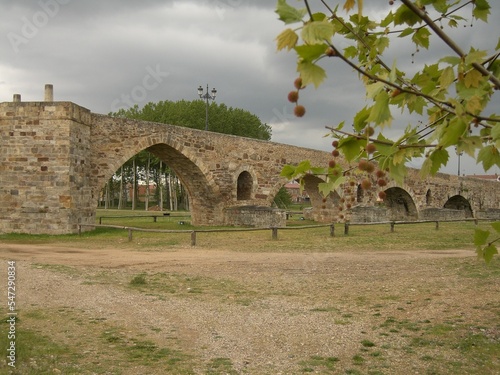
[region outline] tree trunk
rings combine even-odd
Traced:
[[[119,194],[118,209],[123,209],[123,184],[124,180],[123,171],[123,166],[122,164],[120,171],[120,181]]]
[[[133,173],[132,200],[132,210],[135,210],[136,206],[137,186],[137,169],[136,160],[134,157],[133,162]]]
[[[151,161],[150,153],[148,153],[148,157],[146,171],[146,180],[145,199],[145,211],[147,211],[149,210],[149,206],[150,186],[150,159]]]
[[[159,170],[158,177],[159,175],[158,187],[156,187],[160,189],[159,192],[159,205],[160,211],[163,211],[163,189],[162,176],[163,178],[161,171],[162,173],[162,162],[161,160],[159,166]]]

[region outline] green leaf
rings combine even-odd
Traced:
[[[479,152],[477,158],[477,163],[482,162],[483,167],[485,171],[489,170],[492,166],[496,166],[500,167],[500,157],[498,149],[493,145],[489,145],[482,148]]]
[[[278,35],[276,39],[277,43],[277,49],[278,51],[284,49],[290,50],[296,46],[298,39],[298,35],[293,30],[288,28],[289,29],[286,29]]]
[[[479,85],[482,79],[482,74],[478,71],[474,69],[467,73],[464,78],[464,83],[465,87],[469,88],[472,87],[479,87]]]
[[[452,84],[455,79],[455,76],[454,71],[452,67],[448,66],[443,70],[441,75],[439,79],[439,82],[442,89],[448,89],[448,87]]]
[[[431,174],[434,175],[438,172],[441,167],[442,166],[446,166],[447,162],[448,162],[449,156],[448,152],[444,149],[435,149],[428,158],[432,161],[432,165],[430,171]]]
[[[498,233],[500,233],[500,221],[498,221],[491,224],[491,225],[495,230]]]
[[[318,189],[320,193],[321,193],[323,197],[327,197],[333,189],[333,181],[328,181],[330,182],[324,182],[318,183]]]
[[[452,66],[454,66],[458,65],[461,61],[462,60],[458,57],[452,56],[449,56],[442,58],[438,61],[441,62],[446,63]]]
[[[478,247],[485,245],[490,234],[490,232],[488,231],[477,228],[476,230],[475,228],[474,239],[474,245]]]
[[[416,31],[412,28],[410,27],[405,29],[397,36],[400,38],[401,38],[405,37],[414,33]]]
[[[405,24],[409,26],[412,26],[416,24],[421,22],[421,18],[417,15],[405,5],[401,5],[397,10],[394,16],[394,25],[400,25]]]
[[[279,19],[286,24],[301,22],[303,18],[307,13],[307,8],[298,9],[291,6],[287,4],[286,0],[278,0],[276,12],[279,16]]]
[[[370,108],[369,110],[366,106],[358,112],[355,116],[353,122],[353,126],[355,131],[360,132],[367,126],[368,122],[368,118],[370,114]]]
[[[296,168],[295,174],[299,175],[303,174],[311,169],[311,164],[309,160],[303,160]]]
[[[282,170],[280,174],[281,177],[285,177],[286,178],[291,179],[296,176],[295,172],[296,168],[293,166],[289,165],[285,165]]]
[[[494,255],[498,254],[498,251],[496,247],[492,244],[483,249],[483,257],[487,264],[488,262],[488,265],[491,261]]]
[[[487,51],[481,50],[476,50],[473,48],[471,48],[470,52],[466,55],[465,60],[465,64],[468,66],[473,63],[477,63],[481,64],[484,60],[484,59],[487,55]]]
[[[439,146],[446,147],[453,146],[457,144],[459,139],[463,136],[467,129],[467,124],[459,117],[454,117],[451,121],[444,123],[440,125],[439,132],[439,137],[438,142]]]
[[[428,49],[429,45],[429,38],[431,34],[430,33],[427,28],[419,28],[414,34],[412,38],[412,41],[418,46]]]
[[[319,167],[312,167],[311,166],[310,171],[313,175],[323,175],[327,174],[328,171],[327,168]]]
[[[338,149],[341,150],[348,161],[352,161],[356,159],[361,154],[361,150],[366,146],[366,140],[360,140],[356,138],[352,137],[347,137],[339,141]]]
[[[347,58],[351,58],[351,59],[357,56],[358,52],[358,49],[354,46],[350,46],[344,49],[344,57]]]
[[[330,40],[334,33],[334,28],[332,24],[326,20],[322,21],[315,21],[307,23],[303,28],[301,34],[302,38],[306,44],[324,44],[325,40]]]
[[[304,87],[305,86],[312,83],[316,88],[323,82],[326,77],[326,73],[324,69],[317,65],[308,61],[302,61],[298,63],[297,69],[302,79]]]
[[[307,61],[312,61],[317,59],[324,54],[327,48],[327,44],[321,44],[309,45],[305,44],[307,45],[303,45],[295,47],[295,49],[298,55],[303,59]]]
[[[490,14],[490,6],[486,0],[475,0],[474,4],[473,15],[476,19],[480,19],[484,21],[485,22],[487,22],[488,15]]]
[[[374,106],[371,108],[370,115],[368,119],[369,122],[373,122],[378,125],[390,124],[392,118],[391,113],[389,107],[389,101],[390,97],[386,91],[382,91],[377,95]]]
[[[366,94],[367,98],[373,99],[374,98],[382,91],[385,89],[385,83],[381,82],[374,82],[374,83],[366,85]]]

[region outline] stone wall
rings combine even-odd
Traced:
[[[279,227],[286,227],[286,211],[278,208],[253,206],[238,206],[224,209],[225,225],[244,226],[260,228]]]

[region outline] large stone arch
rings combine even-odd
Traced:
[[[392,187],[385,190],[386,196],[384,200],[385,205],[387,209],[387,216],[389,220],[402,221],[413,221],[418,220],[418,211],[415,203],[410,194],[405,190],[399,187]]]
[[[473,211],[470,203],[467,199],[460,195],[457,195],[450,197],[444,205],[443,208],[448,209],[463,211],[464,211],[466,219],[467,218],[471,218],[475,215],[473,215]]]

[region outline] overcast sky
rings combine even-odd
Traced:
[[[316,90],[309,86],[301,96],[301,103],[307,108],[306,116],[300,119],[293,117],[293,105],[287,102],[287,93],[293,89],[293,82],[296,76],[295,57],[292,53],[276,52],[275,38],[285,27],[274,11],[276,2],[267,0],[203,0],[199,1],[145,0],[140,1],[122,0],[0,0],[0,102],[12,101],[12,94],[21,94],[23,101],[43,101],[44,84],[54,84],[54,100],[71,101],[95,112],[104,114],[136,104],[142,107],[147,102],[165,100],[196,100],[198,85],[218,89],[217,102],[250,111],[272,127],[272,141],[331,151],[331,139],[322,137],[327,133],[325,126],[345,121],[350,124],[355,113],[364,106],[364,92],[356,74],[331,58],[325,66],[328,74],[327,83]],[[463,49],[468,50],[473,45],[493,51],[500,35],[500,1],[491,0],[492,12],[488,31],[477,21],[472,28],[461,26],[453,33]],[[438,53],[452,54],[442,44],[430,52],[420,52],[412,59],[413,46],[408,43],[396,42],[389,65],[394,57],[402,68],[411,71],[423,63],[435,60]],[[380,15],[390,7],[387,0],[364,1],[366,11],[377,11]],[[461,157],[461,174],[484,174],[483,170],[465,157]],[[399,115],[395,109],[395,121],[389,134],[396,136],[399,129],[415,119]],[[454,174],[458,172],[457,156],[452,156],[445,172]],[[500,98],[498,93],[491,107],[500,108]],[[496,167],[487,173],[500,173]],[[470,17],[470,7],[463,16]]]

